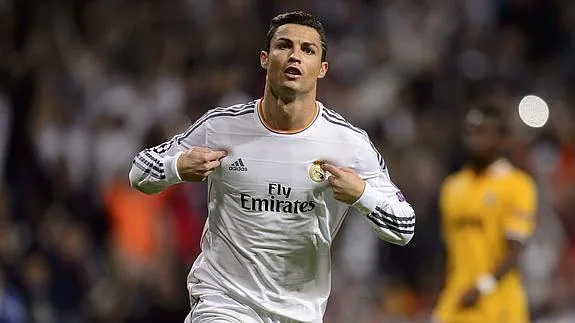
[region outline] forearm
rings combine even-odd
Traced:
[[[502,278],[509,272],[517,267],[517,264],[524,245],[521,242],[513,240],[507,240],[508,250],[507,255],[504,259],[496,268],[493,274],[494,278],[499,281]]]
[[[167,187],[182,181],[178,174],[177,167],[177,158],[180,156],[181,152],[171,155],[162,156],[151,149],[145,149],[137,154],[133,160],[131,169],[129,175],[130,182],[132,187],[146,194],[155,194],[160,192]]]
[[[498,281],[502,279],[507,273],[516,268],[518,260],[518,256],[516,255],[510,256],[512,255],[510,255],[503,260],[497,268],[493,274],[494,278]]]
[[[478,278],[476,284],[476,288],[483,294],[489,293],[496,288],[497,283],[503,278],[511,271],[516,268],[523,246],[520,242],[512,240],[508,240],[508,252],[506,257],[497,265],[492,273],[487,273]]]
[[[394,193],[387,194],[366,183],[364,191],[360,198],[353,204],[369,221],[378,237],[388,242],[399,245],[406,245],[413,237],[415,230],[415,216],[414,211],[410,205],[406,201],[399,198],[400,195]]]

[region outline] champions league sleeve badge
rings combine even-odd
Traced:
[[[321,168],[322,161],[317,160],[313,162],[313,163],[309,170],[309,175],[311,179],[315,182],[321,182],[327,179],[326,171]]]

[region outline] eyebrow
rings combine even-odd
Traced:
[[[305,46],[313,46],[317,48],[318,50],[320,47],[318,45],[312,42],[303,42],[302,45]],[[279,38],[278,37],[277,41],[282,41],[287,42],[291,44],[293,44],[293,41],[287,38],[283,37]]]

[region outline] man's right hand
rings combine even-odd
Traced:
[[[180,155],[177,161],[177,167],[178,173],[183,181],[194,182],[198,182],[202,181],[216,168],[220,166],[220,160],[228,155],[226,151],[214,151],[208,148],[202,147],[195,147],[192,149],[187,151]]]

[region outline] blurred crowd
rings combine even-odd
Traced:
[[[476,100],[491,100],[509,115],[513,129],[507,156],[537,179],[539,190],[538,228],[521,261],[534,323],[575,322],[575,91],[575,2],[567,0],[177,0],[0,0],[0,173],[0,322],[72,323],[77,322],[182,322],[189,308],[185,277],[199,250],[199,240],[206,213],[204,184],[182,184],[150,197],[131,189],[127,179],[132,157],[142,148],[158,144],[184,129],[210,108],[244,102],[262,96],[264,73],[257,62],[270,19],[278,13],[299,8],[316,14],[327,28],[329,73],[319,84],[319,100],[367,130],[388,163],[393,179],[413,205],[419,218],[415,237],[407,247],[395,247],[379,241],[361,217],[349,217],[334,243],[333,291],[325,323],[426,322],[443,282],[444,259],[437,206],[438,187],[447,173],[457,169],[466,158],[460,139],[460,119]],[[547,100],[552,114],[543,128],[527,128],[516,114],[517,103],[525,94],[536,94]]]

